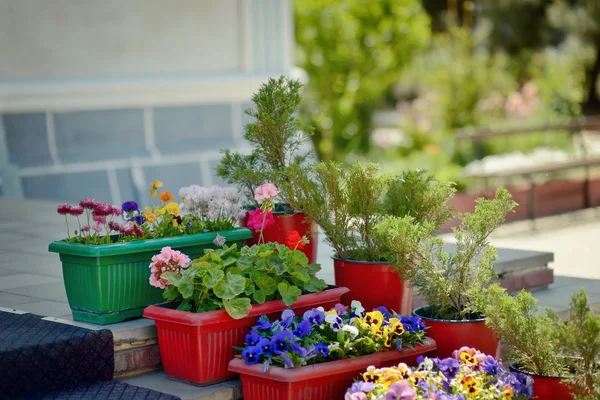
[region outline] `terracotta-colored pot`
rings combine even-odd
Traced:
[[[291,369],[286,369],[272,366],[266,373],[261,370],[263,364],[247,365],[243,359],[234,359],[229,364],[229,370],[240,374],[243,394],[245,400],[320,400],[343,399],[346,391],[367,367],[372,365],[378,368],[391,366],[403,362],[409,364],[414,364],[418,356],[429,356],[435,348],[435,341],[425,338],[422,345],[416,345],[414,350],[405,348],[403,352],[393,351],[387,351],[354,358],[328,362]]]
[[[172,309],[173,305],[167,304],[149,306],[144,311],[144,317],[154,319],[158,335],[159,348],[165,373],[170,378],[200,385],[206,385],[233,378],[235,374],[227,370],[227,365],[234,355],[234,346],[243,346],[244,338],[261,315],[266,314],[272,319],[279,318],[281,313],[287,307],[280,299],[253,305],[248,316],[240,319],[232,319],[225,310],[220,310],[198,313],[194,313]],[[342,287],[332,287],[322,292],[301,295],[291,307],[297,315],[319,306],[329,309],[340,302],[341,296],[349,290]]]
[[[310,263],[315,263],[317,258],[318,240],[318,227],[313,223],[308,223],[305,221],[306,215],[302,212],[297,212],[293,214],[278,212],[273,212],[275,223],[263,231],[263,240],[265,243],[270,242],[275,242],[283,244],[287,244],[287,236],[289,231],[297,231],[300,236],[305,236],[309,239],[310,243],[305,245],[301,250],[307,257]],[[249,246],[259,243],[260,232],[253,231],[253,238],[245,240],[245,244]],[[247,227],[248,215],[240,221],[240,226]]]
[[[553,400],[557,399],[564,400],[572,400],[572,388],[567,384],[563,384],[562,381],[566,377],[552,376],[547,376],[534,374],[524,371],[517,366],[516,363],[511,363],[509,367],[513,371],[528,375],[534,380],[534,387],[533,385],[535,399],[540,400]]]
[[[384,306],[402,315],[409,315],[412,309],[412,299],[413,291],[408,282],[402,280],[392,266],[384,262],[364,262],[334,258],[335,285],[347,287],[351,291],[342,297],[342,304],[350,304],[352,300],[359,300],[367,312],[378,306]]]
[[[473,320],[444,320],[428,317],[428,312],[429,306],[417,308],[413,311],[413,315],[419,316],[428,328],[426,332],[428,337],[430,337],[437,342],[437,356],[440,358],[450,357],[453,351],[465,346],[476,349],[488,355],[496,356],[499,343],[499,339],[494,330],[485,324],[485,318]]]

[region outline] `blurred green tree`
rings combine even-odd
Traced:
[[[309,81],[304,93],[303,114],[316,129],[313,138],[319,157],[324,160],[344,160],[346,154],[352,152],[363,153],[368,151],[370,145],[371,119],[373,111],[384,102],[406,65],[410,63],[415,51],[427,45],[430,34],[430,19],[418,0],[295,0],[297,63],[308,73]]]
[[[598,78],[600,71],[600,0],[554,0],[552,4],[547,11],[547,15],[551,25],[562,30],[568,34],[573,35],[592,47],[595,52],[594,62],[588,66],[586,76],[587,100],[586,106],[596,111],[600,111],[600,97],[597,90]]]

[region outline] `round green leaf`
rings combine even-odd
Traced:
[[[214,288],[213,291],[216,296],[224,300],[231,300],[239,295],[244,292],[246,283],[246,279],[240,275],[235,275],[228,272],[226,279],[221,280]]]

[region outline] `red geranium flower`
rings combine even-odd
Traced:
[[[303,240],[303,237],[297,232],[299,231],[289,231],[287,234],[287,239],[286,244],[289,248],[294,249],[302,250],[305,246],[305,244]]]

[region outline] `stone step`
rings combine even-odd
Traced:
[[[120,381],[132,385],[157,391],[179,397],[182,400],[238,400],[242,399],[241,381],[234,380],[203,387],[191,385],[192,384],[176,381],[168,378],[162,370],[159,370],[141,375],[131,377],[121,378]]]

